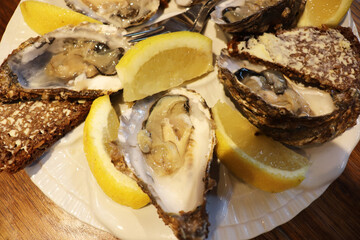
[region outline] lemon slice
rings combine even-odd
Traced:
[[[85,121],[83,141],[84,143],[84,151],[91,171],[100,187],[111,199],[120,204],[128,206],[136,209],[145,206],[150,200],[148,196],[140,188],[134,180],[116,169],[109,154],[110,148],[110,142],[116,140],[119,126],[119,122],[118,117],[110,101],[109,96],[103,96],[96,99],[93,103],[90,111]]]
[[[298,22],[298,26],[313,26],[318,27],[322,25],[337,26],[342,20],[352,4],[352,0],[307,0],[304,11]]]
[[[128,102],[143,98],[179,85],[186,81],[202,75],[213,70],[212,45],[212,40],[198,33],[188,32],[175,32],[173,33],[163,34],[149,38],[138,43],[128,50],[121,59],[116,67],[118,75],[124,86],[124,100]]]
[[[85,21],[87,22],[102,23],[94,19],[79,13],[63,8],[57,6],[42,2],[34,1],[25,1],[20,4],[20,7],[24,20],[31,29],[37,33],[42,35],[46,33],[50,32],[56,29],[70,24],[75,25]]]
[[[256,187],[265,191],[272,192],[280,192],[298,185],[302,182],[305,177],[309,163],[306,158],[290,149],[266,136],[259,134],[259,130],[254,126],[236,110],[233,110],[228,104],[218,102],[212,109],[217,128],[216,135],[218,142],[216,151],[218,156],[221,161],[235,176]]]

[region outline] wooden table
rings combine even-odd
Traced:
[[[79,239],[117,239],[110,234],[99,230],[78,220],[57,206],[42,193],[32,182],[24,170],[12,175],[5,173],[0,173],[0,239]],[[342,175],[334,182],[330,186],[323,195],[289,222],[282,225],[269,232],[257,237],[256,239],[336,239],[360,239],[360,143],[352,153],[346,168]],[[19,1],[20,0],[0,0],[0,36],[2,36],[5,28]],[[355,0],[351,7],[354,19],[357,23],[358,29],[360,25],[360,0]]]

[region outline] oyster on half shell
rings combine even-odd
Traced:
[[[217,24],[225,31],[231,33],[261,33],[266,31],[270,31],[282,28],[290,28],[295,26],[305,6],[306,0],[222,0],[215,8],[211,15],[212,20]]]
[[[124,28],[140,24],[144,22],[154,15],[158,9],[160,4],[160,0],[93,0],[65,0],[67,6],[74,10],[82,13],[100,21],[104,23],[111,24],[118,27]]]
[[[300,146],[311,143],[324,143],[343,133],[347,129],[355,124],[360,112],[360,94],[359,90],[355,88],[351,88],[345,91],[338,91],[322,89],[312,86],[305,85],[292,79],[280,70],[263,64],[250,62],[248,59],[239,57],[231,57],[228,53],[226,49],[223,49],[217,61],[219,68],[219,79],[223,83],[225,90],[242,114],[253,124],[266,134],[283,143],[295,146]]]
[[[100,95],[115,92],[122,88],[122,84],[117,77],[115,67],[117,63],[129,46],[122,36],[122,30],[112,26],[89,23],[85,23],[75,27],[73,26],[68,26],[61,28],[37,38],[32,38],[21,44],[3,63],[0,70],[0,97],[5,101],[15,100],[18,98],[26,99],[39,98],[95,98]]]
[[[215,141],[215,129],[210,110],[200,95],[184,88],[178,88],[146,98],[137,102],[129,109],[122,111],[118,145],[128,167],[132,170],[139,185],[150,197],[153,203],[158,210],[159,215],[179,239],[205,239],[208,233],[208,218],[205,208],[205,194],[213,185],[209,175],[210,164],[213,157]]]

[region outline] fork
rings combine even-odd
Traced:
[[[207,0],[205,4],[203,3],[195,4],[186,11],[182,13],[176,15],[169,18],[144,27],[139,30],[135,27],[135,30],[131,31],[131,28],[129,34],[124,35],[128,40],[129,43],[135,43],[143,40],[149,37],[165,33],[180,31],[186,31],[199,32],[201,33],[205,26],[210,12],[211,12],[214,7],[220,0]]]

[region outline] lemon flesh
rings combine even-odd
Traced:
[[[225,103],[218,102],[212,109],[217,128],[216,135],[218,142],[216,150],[218,156],[221,161],[235,176],[256,187],[265,191],[272,192],[280,192],[299,185],[305,177],[308,167],[309,162],[306,158],[290,149],[266,136],[260,134],[259,130],[254,126],[236,110],[233,110],[230,106]]]
[[[352,0],[307,0],[304,11],[298,22],[298,26],[302,27],[307,26],[312,26],[319,27],[322,25],[333,26],[337,26],[342,20],[352,4]]]
[[[63,8],[53,5],[46,3],[35,1],[25,1],[20,4],[20,7],[24,20],[31,29],[37,33],[41,35],[52,31],[58,28],[68,25],[77,25],[82,22],[102,23],[94,19],[79,13]]]
[[[110,143],[117,139],[117,134],[119,126],[119,122],[118,117],[110,101],[109,96],[103,96],[96,99],[93,103],[90,111],[85,121],[83,140],[84,144],[84,151],[91,171],[97,182],[102,189],[111,199],[120,204],[137,209],[142,207],[149,203],[150,199],[141,189],[137,184],[136,181],[117,170],[111,161],[110,153]]]
[[[188,32],[175,32],[173,33],[163,34],[149,38],[138,43],[131,48],[125,54],[120,60],[116,67],[118,75],[124,86],[124,100],[127,102],[138,100],[154,94],[180,85],[184,82],[205,74],[213,69],[212,46],[212,40],[198,33]]]

